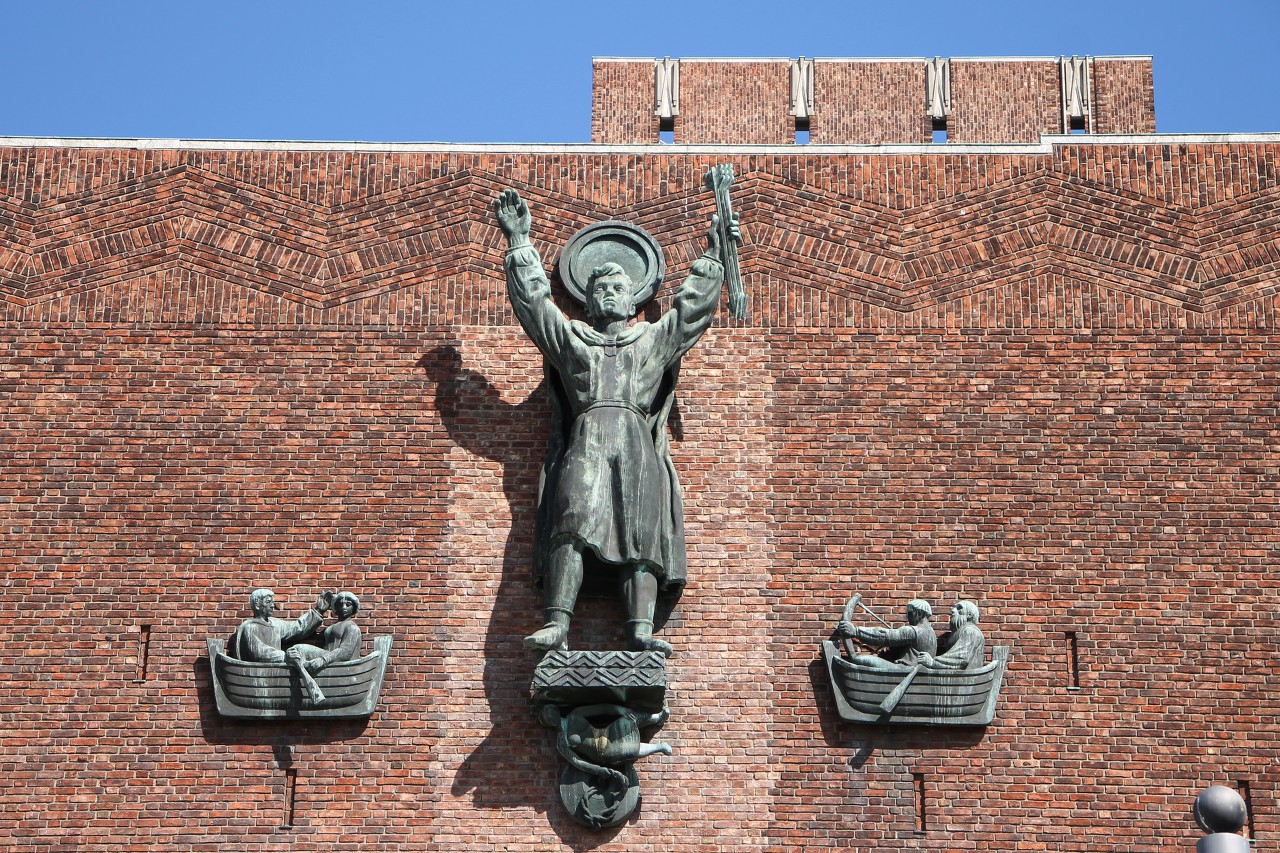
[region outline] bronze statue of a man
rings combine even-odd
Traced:
[[[931,604],[922,599],[912,599],[906,607],[906,625],[897,628],[856,626],[843,619],[836,628],[838,636],[856,639],[863,643],[884,649],[877,655],[864,654],[856,655],[851,659],[856,663],[880,669],[897,668],[908,668],[920,663],[922,656],[935,654],[937,650],[936,632],[929,620],[932,616]]]
[[[539,253],[530,245],[530,209],[515,190],[507,189],[494,201],[495,216],[508,241],[505,265],[510,302],[523,328],[544,355],[553,410],[550,452],[542,473],[534,577],[544,594],[546,625],[524,641],[535,652],[565,647],[572,612],[583,581],[585,560],[593,571],[615,570],[619,574],[630,648],[669,654],[672,646],[651,636],[658,592],[678,592],[686,576],[681,495],[669,454],[666,428],[680,359],[709,327],[718,304],[723,276],[716,219],[712,226],[708,251],[695,261],[670,310],[656,323],[630,323],[636,311],[633,283],[619,265],[607,262],[592,270],[584,296],[588,323],[569,320],[555,305]],[[736,223],[728,231],[738,241]]]
[[[250,605],[255,616],[242,622],[232,639],[232,655],[240,660],[268,663],[286,664],[295,671],[314,702],[324,702],[324,695],[299,657],[287,655],[284,649],[292,642],[313,635],[323,620],[324,615],[333,605],[335,594],[327,591],[321,594],[312,608],[296,620],[291,621],[275,618],[275,598],[272,589],[259,588],[250,595]]]
[[[929,654],[921,654],[920,659],[924,666],[933,669],[973,670],[983,667],[985,654],[985,640],[982,632],[977,626],[980,616],[978,606],[973,601],[961,600],[953,606],[950,616],[950,633],[944,637],[945,652],[935,657]]]

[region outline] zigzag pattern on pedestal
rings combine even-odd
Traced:
[[[574,652],[554,650],[546,654],[535,669],[533,688],[641,686],[665,686],[665,662],[657,652],[587,651]]]

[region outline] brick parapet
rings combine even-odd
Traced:
[[[36,148],[0,149],[0,289],[7,312],[0,326],[0,561],[8,606],[0,688],[0,847],[13,850],[354,849],[778,851],[1183,849],[1195,844],[1188,803],[1209,781],[1248,780],[1260,835],[1276,821],[1272,678],[1255,661],[1276,640],[1280,338],[1275,321],[1280,142],[1170,142],[1057,144],[1040,153],[573,153]],[[609,836],[587,834],[559,811],[554,746],[527,705],[532,664],[518,641],[541,620],[527,574],[546,419],[541,358],[509,315],[488,203],[500,187],[516,185],[533,205],[535,242],[550,259],[576,229],[601,218],[633,219],[659,238],[676,282],[697,255],[712,205],[701,176],[717,160],[733,161],[746,238],[741,257],[753,311],[745,323],[721,319],[684,361],[671,438],[685,493],[691,584],[661,632],[679,649],[669,666],[674,756],[643,761],[640,815]],[[985,732],[862,728],[838,722],[816,653],[853,591],[891,618],[908,597],[979,600],[989,643],[1015,647],[998,721]],[[364,634],[396,637],[382,707],[368,724],[266,726],[225,722],[213,713],[203,644],[243,619],[248,590],[273,584],[288,614],[334,584],[362,594]],[[616,641],[616,611],[610,603],[580,614],[580,646]],[[281,831],[285,769],[297,771],[295,828]],[[1070,689],[1066,632],[1077,633],[1081,689]],[[916,834],[914,773],[923,776],[928,828]],[[141,626],[151,627],[144,679],[138,684]]]
[[[1098,59],[1093,60],[1094,112],[1099,133],[1152,133],[1156,130],[1153,67],[1150,57],[1126,61],[1109,61]]]
[[[1058,60],[1046,59],[1033,61],[1012,61],[952,60],[951,72],[953,114],[947,121],[948,141],[989,143],[1034,141],[1044,134],[1064,132],[1061,86],[1061,74]]]
[[[810,144],[837,144],[855,141],[870,144],[903,143],[926,143],[931,141],[931,121],[924,111],[925,72],[922,61],[877,62],[819,59],[815,61],[814,82],[815,111],[810,120]]]
[[[785,60],[768,60],[733,62],[682,60],[680,72],[680,115],[677,121],[674,141],[713,144],[779,144],[795,141],[795,121],[789,114],[786,94],[788,83],[789,66]]]
[[[592,143],[656,142],[659,138],[659,121],[654,108],[654,63],[594,61],[592,68]]]
[[[814,112],[809,118],[810,144],[912,143],[930,140],[931,121],[925,111],[925,59],[818,59],[814,63]],[[676,122],[675,142],[698,144],[782,144],[796,141],[797,122],[789,113],[790,84],[789,59],[681,59],[680,114]],[[1036,58],[955,58],[951,60],[952,116],[947,120],[948,141],[986,143],[1034,142],[1042,135],[1068,131],[1063,105],[1062,74],[1058,57]],[[594,142],[627,143],[658,142],[660,129],[653,115],[653,59],[598,59],[594,61],[592,136]],[[1084,128],[1091,133],[1154,133],[1154,94],[1151,57],[1090,57],[1092,101]]]

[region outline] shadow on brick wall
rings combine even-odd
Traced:
[[[512,755],[540,755],[549,773],[557,760],[534,719],[526,696],[533,665],[519,643],[525,623],[537,614],[536,598],[529,581],[533,510],[536,493],[537,462],[541,454],[511,439],[522,433],[522,424],[545,420],[545,395],[542,384],[520,404],[507,404],[487,377],[465,366],[456,346],[446,345],[430,350],[418,363],[435,386],[434,405],[452,441],[469,452],[499,464],[503,473],[502,490],[513,520],[503,551],[502,575],[483,641],[483,688],[491,726],[489,734],[464,759],[455,776],[451,793],[461,796],[469,793],[475,806],[482,808],[532,807],[543,811],[550,806],[547,787],[529,784],[530,768],[513,768]]]

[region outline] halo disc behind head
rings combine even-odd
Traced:
[[[580,304],[585,304],[588,283],[591,271],[609,261],[621,266],[633,283],[633,295],[637,309],[652,299],[660,287],[665,273],[665,263],[659,244],[647,231],[631,223],[616,220],[597,223],[583,228],[571,237],[561,254],[558,266],[561,279],[571,296]]]

